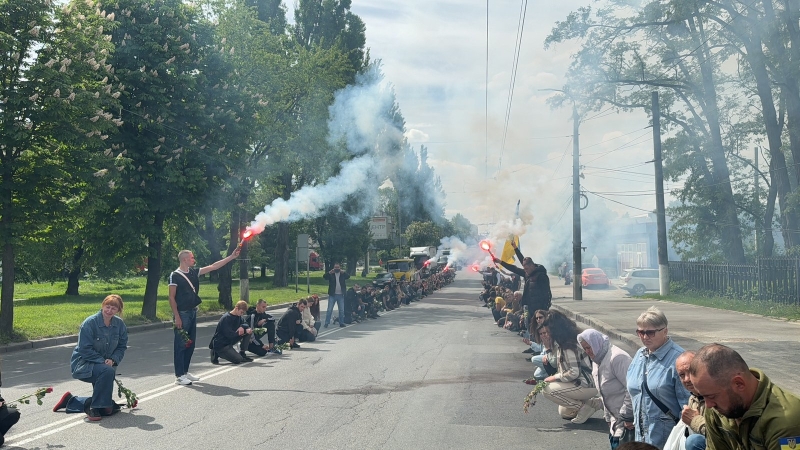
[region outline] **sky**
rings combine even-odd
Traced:
[[[518,198],[531,213],[537,230],[550,233],[571,226],[572,125],[570,108],[552,110],[545,100],[554,93],[541,90],[563,88],[566,71],[577,44],[563,44],[544,50],[544,40],[556,22],[579,7],[591,4],[588,0],[564,0],[542,7],[540,2],[529,2],[527,11],[505,148],[502,143],[514,51],[521,5],[519,0],[492,0],[489,5],[488,92],[488,148],[487,143],[486,35],[487,9],[486,1],[420,0],[353,0],[352,10],[364,20],[371,59],[381,59],[386,80],[394,86],[399,106],[406,120],[407,138],[414,147],[428,146],[430,163],[441,178],[446,194],[446,216],[461,213],[485,232],[495,223],[512,218]],[[653,160],[652,129],[644,112],[621,114],[612,111],[605,114],[589,113],[581,123],[580,139],[584,187],[623,204],[615,203],[590,195],[588,209],[605,207],[619,214],[640,215],[655,208]]]

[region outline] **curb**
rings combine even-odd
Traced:
[[[78,342],[78,334],[46,338],[29,341],[11,343],[0,346],[0,354],[5,354],[25,350],[46,348],[69,344]],[[131,326],[127,328],[129,334],[167,328],[172,328],[172,321],[159,321],[157,322]],[[223,315],[216,313],[202,315],[197,317],[197,322],[201,323],[217,321]],[[295,302],[290,302],[286,303],[267,306],[267,311],[286,308]],[[324,298],[320,296],[321,301]]]
[[[619,331],[619,330],[608,324],[592,317],[576,313],[569,309],[561,305],[552,304],[550,309],[556,309],[575,321],[585,324],[607,335],[612,339],[617,340],[621,342],[632,349],[637,349],[641,347],[641,341],[637,340],[633,335]]]

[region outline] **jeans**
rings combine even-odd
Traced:
[[[545,369],[544,370],[543,355],[541,354],[531,357],[531,361],[536,368],[535,372],[533,377],[538,380],[542,380],[548,376],[548,375]]]
[[[330,324],[332,312],[333,312],[334,303],[336,303],[338,309],[339,319],[339,324],[344,324],[344,294],[333,294],[329,296],[327,308],[327,314],[325,324],[327,326]]]
[[[704,450],[706,447],[706,437],[700,434],[692,434],[686,438],[685,445],[685,450]]]
[[[93,384],[93,393],[92,397],[73,397],[67,402],[66,409],[66,413],[88,413],[88,407],[96,409],[108,408],[112,407],[113,403],[112,397],[115,375],[115,368],[102,363],[95,363],[93,368],[91,377],[80,380],[86,382]]]
[[[244,361],[243,357],[236,350],[232,345],[228,345],[218,350],[212,350],[216,357],[222,358],[234,364],[239,364]]]
[[[180,377],[189,372],[189,367],[196,343],[197,309],[187,311],[179,311],[179,315],[182,322],[182,327],[188,334],[193,343],[188,347],[176,329],[174,331],[174,368],[176,377]]]

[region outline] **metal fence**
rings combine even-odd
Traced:
[[[714,292],[724,296],[745,299],[755,299],[772,301],[778,303],[800,305],[800,258],[764,258],[751,265],[740,265],[699,262],[669,261],[670,280],[674,282],[681,282],[691,289]]]

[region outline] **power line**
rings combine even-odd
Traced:
[[[510,119],[515,85],[521,48],[522,38],[524,30],[525,20],[527,9],[527,0],[521,0],[520,11],[520,17],[518,23],[517,37],[516,38],[509,91],[509,95],[506,110],[503,137],[501,142],[501,146],[498,167],[498,171],[501,170]]]
[[[629,135],[651,128],[651,125],[646,127],[642,128],[608,139],[604,140],[600,142],[587,146],[583,146],[581,149],[581,155],[584,156],[595,155],[593,154],[604,153],[602,152],[598,152],[584,153],[583,150],[597,146]],[[636,138],[635,140],[640,138]]]

